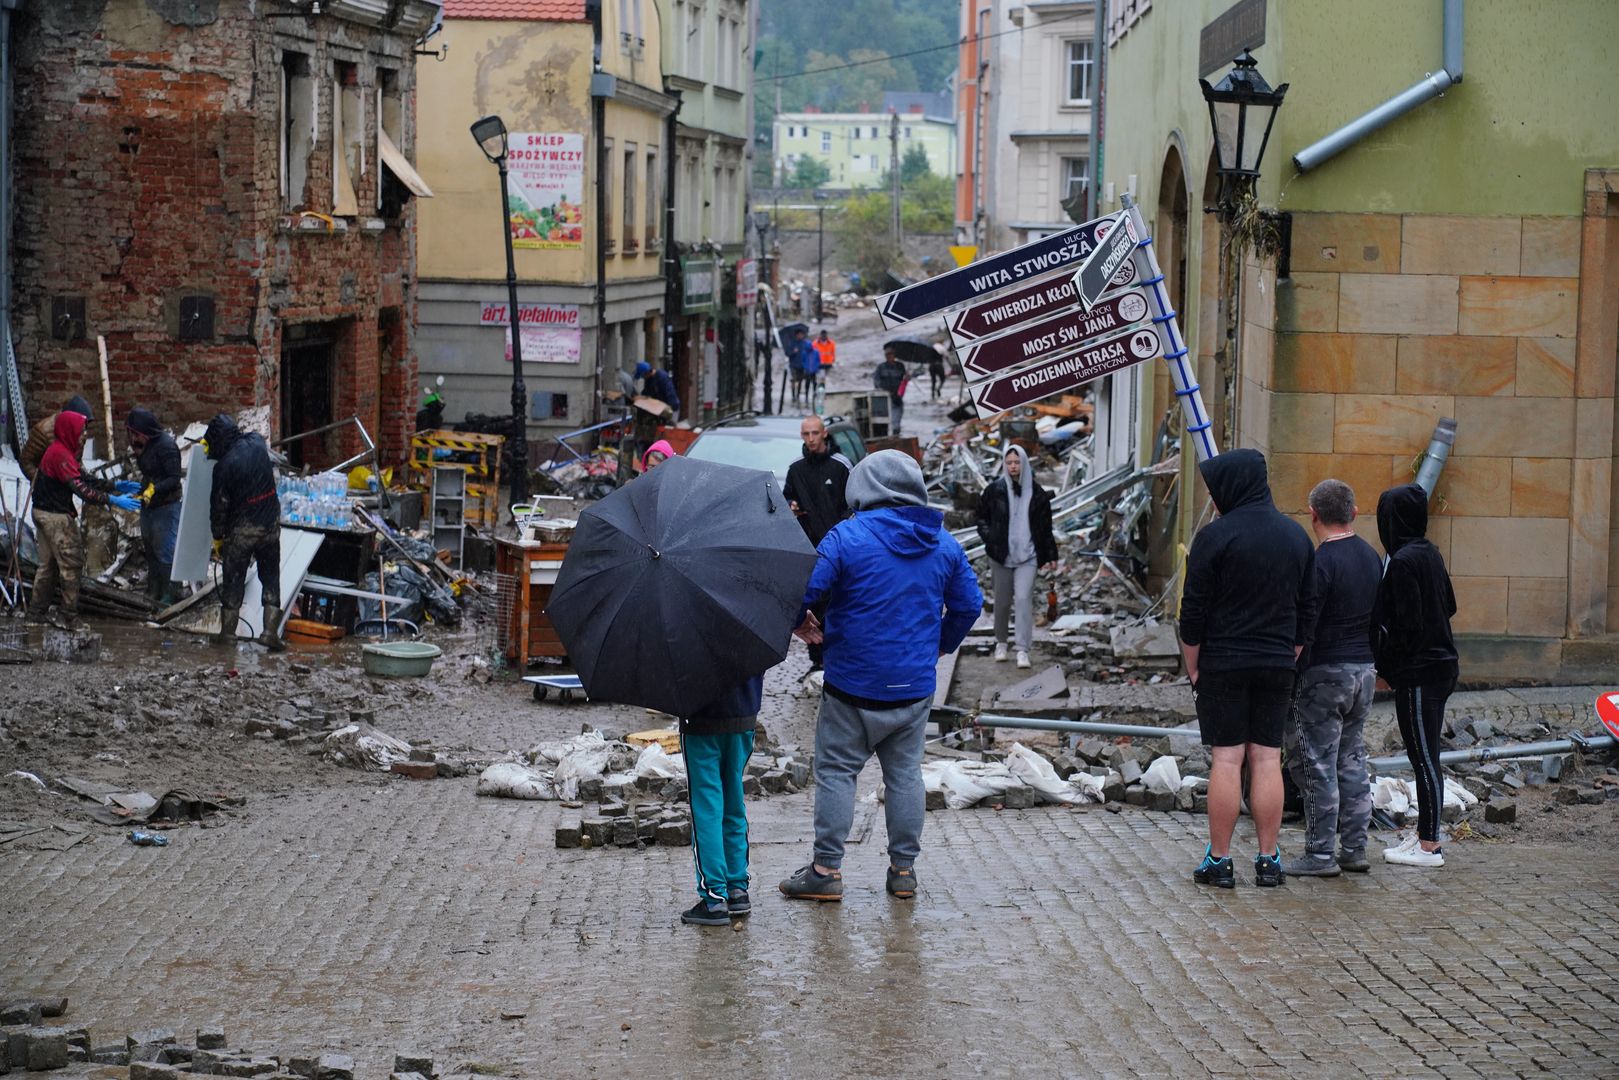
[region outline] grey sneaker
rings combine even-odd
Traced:
[[[917,891],[917,880],[914,868],[897,869],[891,866],[887,870],[886,885],[887,892],[892,896],[899,899],[912,899]]]
[[[843,897],[843,883],[839,871],[827,876],[817,873],[812,863],[801,868],[788,878],[779,883],[779,889],[788,898],[812,900],[826,902],[839,902]]]
[[[1300,876],[1333,877],[1341,873],[1340,865],[1331,858],[1322,859],[1305,853],[1289,861],[1283,865],[1284,875],[1291,877]]]
[[[1368,873],[1371,868],[1364,849],[1355,852],[1341,851],[1337,857],[1337,864],[1343,871],[1351,873]]]

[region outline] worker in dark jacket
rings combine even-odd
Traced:
[[[644,395],[660,401],[669,406],[671,413],[669,419],[671,423],[677,418],[681,407],[681,401],[673,380],[666,372],[643,360],[636,365],[635,377],[642,380],[642,391]]]
[[[1283,884],[1278,838],[1283,800],[1280,748],[1293,693],[1295,666],[1306,639],[1304,617],[1313,574],[1314,548],[1303,529],[1274,506],[1262,453],[1241,448],[1200,463],[1199,468],[1219,517],[1197,532],[1188,555],[1180,622],[1182,647],[1204,744],[1212,747],[1208,805],[1210,843],[1193,877],[1196,883],[1231,889],[1235,879],[1229,847],[1239,810],[1244,761],[1250,769],[1249,803],[1259,842],[1254,882],[1261,887]]]
[[[143,408],[134,408],[126,422],[130,447],[137,455],[137,465],[144,485],[139,491],[141,535],[148,566],[147,593],[160,607],[172,604],[176,598],[176,586],[170,580],[180,517],[182,482],[180,454],[175,438],[164,430],[153,413]]]
[[[280,509],[268,446],[260,435],[241,432],[231,417],[219,413],[209,423],[204,438],[207,457],[215,462],[210,503],[210,531],[223,560],[223,579],[220,585],[221,626],[216,643],[231,643],[236,637],[249,563],[256,563],[262,594],[264,627],[259,641],[274,652],[286,648],[279,633],[281,624],[279,519]]]
[[[1441,729],[1446,702],[1459,675],[1458,656],[1449,621],[1458,608],[1443,557],[1426,535],[1429,505],[1426,491],[1414,483],[1383,491],[1376,508],[1379,536],[1388,558],[1373,607],[1370,632],[1377,674],[1394,689],[1397,721],[1415,775],[1419,816],[1416,837],[1384,851],[1385,862],[1431,868],[1445,865],[1437,831],[1443,804],[1444,782],[1439,762]]]
[[[888,434],[896,436],[900,434],[904,407],[903,398],[908,380],[906,368],[899,360],[893,347],[884,346],[883,359],[874,370],[873,386],[889,395],[890,413],[890,426]]]
[[[743,791],[746,769],[753,751],[755,727],[762,702],[762,676],[754,676],[690,716],[679,718],[681,748],[686,767],[692,822],[692,840],[698,902],[680,915],[684,923],[697,925],[729,925],[732,916],[744,917],[751,913],[748,828]]]
[[[129,493],[139,486],[132,481],[110,482],[82,473],[80,459],[87,416],[66,408],[55,415],[53,440],[46,450],[34,475],[32,515],[38,552],[38,565],[27,614],[30,621],[42,622],[60,583],[61,591],[58,624],[66,629],[79,629],[79,594],[85,551],[74,502],[75,496],[88,504],[104,504],[132,512],[139,507]]]
[[[32,426],[21,450],[19,464],[27,478],[33,482],[43,456],[55,438],[55,422],[58,414],[52,414],[41,419]],[[85,417],[87,427],[93,413],[89,404],[82,396],[74,395],[63,407],[62,411],[71,411]]]
[[[1037,569],[1052,570],[1059,556],[1052,526],[1051,495],[1036,483],[1025,450],[1015,443],[1006,448],[1003,475],[987,486],[980,499],[976,522],[978,534],[991,561],[994,599],[995,662],[1006,662],[1008,630],[1015,612],[1016,663],[1019,668],[1031,668],[1034,583]]]
[[[783,493],[787,498],[810,542],[817,547],[828,532],[848,515],[846,488],[850,467],[846,458],[832,449],[824,423],[819,416],[809,415],[801,422],[802,456],[790,465]],[[812,672],[822,669],[823,650],[820,642],[808,645]],[[825,600],[812,609],[818,621],[824,617],[827,604]]]

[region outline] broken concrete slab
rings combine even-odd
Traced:
[[[1061,667],[1051,666],[1035,675],[997,691],[994,699],[997,704],[1066,698],[1069,690]]]
[[[1180,659],[1180,644],[1173,626],[1168,623],[1150,622],[1141,625],[1115,626],[1110,629],[1110,642],[1115,658]]]
[[[1506,824],[1515,822],[1517,810],[1517,804],[1515,800],[1497,797],[1486,803],[1484,809],[1486,822],[1494,824]]]

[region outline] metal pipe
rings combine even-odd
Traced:
[[[1584,751],[1612,749],[1619,743],[1612,735],[1592,736],[1581,735],[1564,739],[1442,752],[1439,757],[1439,765],[1451,765],[1468,762],[1482,762],[1502,759],[1540,756],[1571,751],[1577,749]],[[1368,764],[1375,771],[1403,771],[1411,768],[1408,758],[1402,755],[1369,759]]]
[[[1448,459],[1455,438],[1456,422],[1451,418],[1441,418],[1436,426],[1430,443],[1416,477],[1415,481],[1431,498],[1443,469]]]
[[[1299,172],[1308,172],[1368,135],[1430,100],[1443,94],[1462,79],[1463,29],[1463,0],[1443,0],[1443,65],[1439,71],[1427,74],[1413,86],[1364,114],[1294,155],[1293,161]]]
[[[1170,728],[1060,719],[1056,720],[983,714],[971,722],[981,727],[1004,728],[1144,738],[1177,738],[1189,740],[1200,740],[1200,733],[1193,727]]]

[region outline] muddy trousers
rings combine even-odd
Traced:
[[[997,644],[1006,644],[1009,624],[1015,622],[1015,649],[1026,652],[1031,649],[1033,626],[1033,592],[1037,568],[1035,562],[1013,567],[1004,566],[991,560],[994,597],[994,633]]]
[[[684,735],[680,741],[686,766],[692,821],[692,849],[697,891],[701,900],[711,903],[725,902],[733,892],[747,891],[749,883],[749,843],[743,788],[747,764],[753,751],[754,733],[750,731],[738,733]]]
[[[81,579],[85,560],[85,546],[78,519],[74,515],[42,511],[36,507],[33,511],[38,562],[29,609],[30,615],[41,616],[48,610],[59,586],[61,591],[61,611],[68,616],[78,612]]]
[[[229,609],[240,609],[244,598],[247,572],[250,564],[256,564],[262,592],[262,605],[280,608],[280,553],[278,525],[243,525],[239,526],[226,537],[222,545],[223,574],[220,589],[221,607]]]
[[[1363,855],[1372,803],[1363,729],[1373,700],[1376,676],[1371,664],[1321,664],[1310,667],[1300,676],[1284,742],[1288,770],[1304,801],[1307,834],[1306,853],[1320,860],[1332,860],[1336,847],[1351,855]]]
[[[814,770],[816,784],[814,862],[832,869],[842,868],[845,842],[853,823],[858,775],[874,754],[882,768],[889,855],[893,867],[903,869],[912,866],[919,853],[926,799],[921,770],[925,731],[933,698],[879,710],[859,708],[828,693],[823,693],[818,718]]]
[[[1395,707],[1399,728],[1414,775],[1418,806],[1418,836],[1420,840],[1438,843],[1444,790],[1442,771],[1439,763],[1441,730],[1446,703],[1455,686],[1455,679],[1450,679],[1440,683],[1394,689]]]

